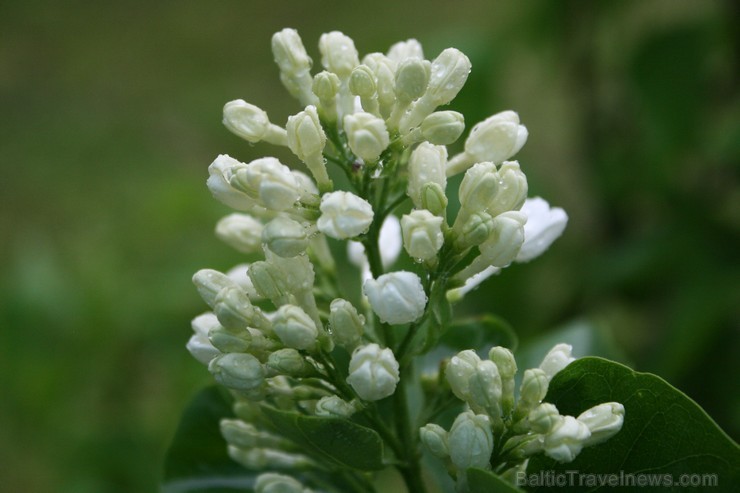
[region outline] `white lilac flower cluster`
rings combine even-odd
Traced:
[[[233,133],[251,143],[263,142],[288,148],[297,159],[288,165],[271,156],[244,163],[222,154],[210,164],[207,185],[215,198],[235,211],[218,222],[215,235],[243,254],[263,255],[263,259],[235,267],[227,273],[204,269],[194,275],[194,284],[212,310],[194,319],[188,350],[209,369],[218,383],[231,390],[248,416],[259,403],[321,416],[346,417],[370,409],[367,404],[394,395],[409,357],[429,349],[413,343],[430,322],[430,304],[454,302],[511,262],[526,262],[541,254],[564,230],[568,215],[539,198],[527,199],[527,179],[514,157],[529,135],[514,111],[503,111],[475,125],[466,138],[463,151],[450,157],[446,148],[461,136],[465,128],[463,114],[438,108],[451,102],[462,88],[472,67],[469,59],[457,49],[447,48],[431,61],[426,59],[416,39],[394,44],[386,54],[372,53],[360,59],[352,39],[337,31],[322,35],[318,46],[324,71],[311,74],[312,62],[296,30],[285,29],[272,36],[272,49],[283,85],[303,108],[282,126],[272,123],[264,110],[241,99],[224,105],[223,124]],[[231,457],[253,469],[311,462],[279,437],[240,420],[225,422],[222,432],[229,442]],[[348,241],[348,259],[361,268],[364,285],[353,303],[343,296],[328,239]],[[448,222],[447,179],[464,172],[459,191],[459,212]],[[414,271],[389,271],[403,248],[416,263]],[[327,165],[346,175],[349,190],[336,190]],[[456,441],[458,425],[451,433],[451,444]],[[345,352],[350,358],[336,358],[336,351]]]
[[[507,348],[495,347],[491,349],[487,360],[481,359],[475,351],[465,350],[452,357],[445,369],[445,378],[455,396],[466,403],[467,409],[458,415],[449,431],[434,423],[426,424],[420,431],[421,440],[432,454],[446,461],[449,469],[463,482],[466,468],[475,467],[490,469],[494,463],[503,467],[499,473],[526,466],[526,461],[533,455],[542,453],[560,462],[572,462],[584,447],[605,442],[622,428],[624,417],[624,408],[621,403],[609,402],[592,407],[576,417],[560,415],[555,405],[543,401],[552,378],[575,359],[571,356],[572,347],[566,344],[558,344],[549,351],[538,368],[528,369],[523,374],[517,398],[515,398],[515,378],[517,367],[513,354]]]

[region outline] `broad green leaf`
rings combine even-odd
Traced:
[[[383,460],[383,443],[379,435],[373,430],[345,419],[301,415],[294,412],[281,411],[268,406],[263,406],[264,414],[274,426],[277,432],[301,445],[309,453],[334,465],[367,471],[374,470],[379,470],[385,467]]]
[[[462,320],[451,325],[441,339],[441,343],[455,350],[475,349],[482,350],[495,346],[503,346],[512,350],[516,349],[518,342],[517,336],[509,324],[501,318],[491,315],[484,316]]]
[[[476,468],[471,468],[467,470],[468,488],[470,493],[523,493],[522,491],[509,483],[492,472],[487,470]]]
[[[219,431],[219,423],[222,418],[233,416],[231,400],[227,393],[216,387],[209,387],[199,392],[184,411],[173,440],[166,456],[162,489],[163,493],[216,493],[240,491],[248,492],[255,475],[243,468],[228,457],[226,443]]]
[[[621,431],[605,443],[585,449],[572,463],[560,464],[541,455],[530,459],[527,476],[536,479],[538,474],[575,472],[606,475],[653,475],[647,478],[656,481],[691,479],[718,482],[716,487],[694,487],[693,491],[735,492],[740,480],[740,449],[695,402],[660,378],[652,374],[636,372],[623,365],[599,358],[578,359],[554,377],[545,400],[556,405],[562,414],[577,416],[585,410],[600,403],[614,401],[622,403],[625,407],[625,422]],[[597,485],[580,484],[577,474],[567,491],[596,491],[603,488]],[[563,487],[545,486],[529,482],[529,491],[563,491]],[[659,491],[692,491],[692,488],[677,487],[673,490],[662,486]],[[609,476],[590,476],[593,481],[604,480]],[[699,475],[690,478],[682,475]]]

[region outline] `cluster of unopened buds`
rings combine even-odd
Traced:
[[[526,262],[542,254],[564,230],[568,216],[539,197],[527,199],[527,180],[517,161],[509,160],[523,147],[529,133],[512,110],[496,114],[472,127],[461,152],[449,157],[447,147],[459,138],[465,129],[463,114],[437,108],[449,104],[463,86],[472,67],[466,55],[451,47],[429,62],[416,39],[397,43],[386,54],[370,53],[361,60],[352,40],[338,31],[321,35],[319,46],[324,71],[311,75],[312,63],[296,31],[288,28],[273,35],[272,48],[282,83],[304,108],[282,127],[271,122],[263,109],[242,100],[228,102],[222,116],[226,128],[251,143],[263,142],[289,148],[309,174],[267,156],[245,164],[223,154],[210,165],[207,185],[215,198],[236,211],[219,221],[215,234],[243,254],[263,254],[265,259],[237,266],[230,271],[200,270],[193,281],[211,311],[196,318],[188,349],[235,396],[238,419],[221,423],[232,457],[250,469],[265,470],[309,466],[315,462],[286,439],[251,422],[261,404],[324,417],[347,418],[360,411],[372,419],[376,409],[371,403],[393,396],[411,375],[412,358],[429,351],[438,341],[448,322],[435,315],[435,307],[459,301],[472,289],[513,262]],[[559,416],[553,405],[541,403],[549,379],[569,358],[552,363],[565,350],[557,346],[540,369],[525,372],[518,403],[514,404],[513,377],[517,365],[504,347],[491,349],[491,360],[481,361],[474,351],[465,351],[450,359],[445,375],[453,393],[469,405],[448,432],[431,423],[420,430],[423,441],[435,455],[448,459],[455,468],[488,465],[497,453],[513,465],[540,451],[560,460],[571,460],[581,447],[601,440],[617,425],[603,425],[605,408],[598,407],[577,418]],[[344,299],[330,240],[348,240],[347,258],[361,270],[362,292]],[[282,484],[280,491],[305,491],[294,479],[268,473],[256,483],[257,491],[271,491],[272,485]],[[446,192],[448,178],[464,172],[453,219]],[[403,248],[413,261],[414,269],[391,271]],[[337,190],[327,167],[333,167],[344,175],[348,190]],[[620,405],[610,404],[612,415],[621,417]]]

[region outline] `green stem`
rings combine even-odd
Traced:
[[[422,478],[420,460],[421,456],[418,446],[418,432],[412,422],[408,406],[407,383],[413,379],[413,370],[410,365],[405,371],[402,371],[400,380],[394,396],[394,405],[397,417],[396,424],[397,431],[405,452],[405,465],[397,466],[403,478],[410,493],[423,493],[427,491]]]

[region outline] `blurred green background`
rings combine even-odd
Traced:
[[[518,157],[529,178],[531,192],[567,209],[571,220],[563,238],[545,255],[531,264],[515,265],[467,298],[459,313],[478,313],[493,309],[519,330],[523,344],[578,319],[608,335],[619,358],[640,370],[657,373],[698,401],[736,441],[740,435],[740,394],[736,385],[740,350],[740,186],[740,121],[738,4],[731,1],[429,1],[323,2],[254,1],[66,2],[9,0],[0,5],[0,367],[0,483],[3,491],[96,493],[157,490],[163,455],[187,400],[211,378],[185,351],[191,318],[205,310],[189,279],[201,267],[227,269],[243,259],[213,237],[212,227],[227,210],[211,198],[205,184],[207,166],[219,152],[247,161],[273,151],[269,146],[249,146],[221,127],[221,108],[226,101],[240,97],[265,108],[277,124],[299,109],[281,88],[270,51],[270,35],[285,26],[297,28],[315,61],[319,34],[338,28],[353,37],[360,52],[384,51],[394,42],[414,36],[423,43],[428,59],[450,45],[462,49],[474,63],[470,80],[452,107],[464,113],[469,126],[504,108],[517,110],[531,137]]]

